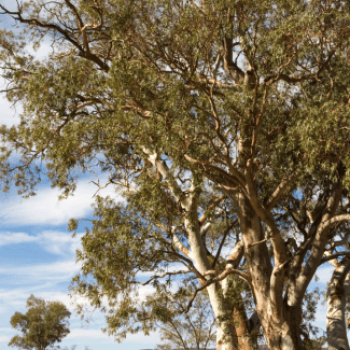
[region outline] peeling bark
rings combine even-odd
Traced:
[[[239,347],[240,350],[251,350],[252,348],[251,335],[249,330],[247,317],[244,309],[243,305],[240,307],[234,308],[233,313],[233,321],[235,324],[237,335]]]

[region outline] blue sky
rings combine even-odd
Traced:
[[[104,316],[97,311],[93,312],[90,324],[82,324],[80,317],[75,314],[74,307],[68,294],[68,287],[73,276],[79,271],[80,265],[75,262],[75,251],[80,248],[80,240],[84,231],[84,221],[79,227],[77,236],[73,239],[67,229],[67,223],[70,218],[91,218],[93,210],[91,206],[96,188],[90,181],[95,178],[84,178],[79,182],[75,195],[66,200],[58,201],[59,192],[55,189],[51,189],[49,183],[43,183],[38,189],[37,196],[22,200],[13,190],[8,193],[0,193],[0,335],[0,350],[7,350],[12,349],[6,345],[17,332],[11,328],[9,321],[12,315],[17,311],[26,312],[25,303],[30,294],[49,300],[58,300],[64,303],[72,312],[70,323],[71,333],[60,343],[61,347],[77,345],[77,350],[82,350],[87,346],[94,350],[128,350],[153,349],[159,340],[158,333],[146,337],[142,333],[130,335],[121,343],[116,343],[113,338],[105,334],[100,329],[105,326]],[[0,97],[0,124],[10,125],[18,122],[19,107],[16,111],[12,109],[7,101]],[[319,281],[312,283],[312,288],[317,286],[321,289],[325,288],[334,268],[326,263],[318,273]],[[325,330],[326,311],[325,306],[320,304],[317,312],[315,325]],[[99,194],[116,196],[112,189],[108,188]],[[39,57],[48,51],[44,45],[37,53]],[[0,0],[1,5],[10,2],[7,0]],[[143,293],[148,293],[146,288]]]

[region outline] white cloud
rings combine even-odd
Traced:
[[[11,107],[11,103],[1,95],[0,96],[0,109],[1,113],[0,118],[0,125],[6,124],[4,125],[9,126],[11,126],[15,124],[18,124],[20,120],[19,115],[22,111],[22,109],[19,105],[14,108]],[[3,80],[0,79],[0,90],[4,89],[5,87],[3,83]]]
[[[158,332],[153,332],[155,333],[152,333],[148,336],[146,336],[142,333],[130,334],[128,334],[126,338],[126,342],[139,342],[145,344],[155,344],[160,342],[160,336]]]
[[[0,290],[0,308],[2,315],[9,314],[8,319],[12,316],[15,311],[23,312],[24,313],[27,311],[26,306],[27,299],[32,293],[35,297],[43,299],[46,301],[58,301],[63,303],[72,313],[70,319],[71,322],[81,321],[80,316],[76,314],[75,310],[78,303],[81,304],[88,305],[88,300],[84,297],[74,295],[72,299],[68,293],[60,292],[59,291],[53,292],[52,285],[42,286],[41,287],[37,286],[28,288],[21,288],[9,290]],[[93,312],[94,316],[93,319],[102,319],[104,323],[104,315],[98,310]],[[0,334],[5,334],[3,333],[0,328]]]
[[[106,333],[103,333],[102,330],[96,329],[92,329],[88,328],[86,329],[80,328],[71,329],[70,333],[67,337],[67,339],[81,338],[92,339],[103,339],[110,340],[114,336],[110,336]],[[122,343],[135,342],[139,342],[142,338],[142,343],[153,344],[159,342],[160,338],[158,332],[155,332],[146,337],[142,332],[134,334],[128,334],[126,338]]]
[[[37,283],[43,283],[43,281],[55,281],[56,283],[60,281],[69,281],[71,277],[78,272],[81,268],[81,264],[77,263],[73,260],[69,260],[67,261],[61,261],[50,264],[40,265],[24,266],[7,268],[0,268],[0,275],[10,275],[14,278],[19,279],[23,279]],[[0,296],[2,294],[0,291]]]
[[[77,249],[81,248],[81,239],[84,234],[78,234],[73,238],[71,234],[55,231],[45,231],[37,236],[39,244],[43,245],[45,250],[51,253],[61,255],[65,255],[68,253],[74,253]]]
[[[86,192],[76,193],[74,196],[59,202],[57,198],[59,194],[58,190],[46,189],[45,190],[39,191],[37,196],[32,197],[28,199],[14,199],[11,204],[4,203],[0,206],[2,211],[1,215],[3,223],[8,225],[10,224],[21,225],[21,223],[28,225],[59,225],[67,222],[72,217],[80,217],[88,214],[91,209],[91,196],[87,195]]]
[[[30,46],[28,46],[28,52],[34,56],[35,58],[39,60],[48,58],[49,54],[52,53],[52,48],[50,42],[50,41],[45,40],[47,41],[42,41],[39,48],[35,50]]]
[[[9,10],[13,10],[17,7],[12,6],[17,4],[12,0],[2,0],[1,3],[4,6],[9,8]]]
[[[15,288],[10,290],[6,289],[0,289],[0,303],[4,304],[5,305],[21,305],[24,309],[25,305],[25,302],[30,294],[34,294],[36,295],[38,291],[41,291],[46,288],[50,288],[50,284],[40,284],[42,285],[37,285],[33,287],[31,287]]]
[[[45,230],[37,235],[30,235],[26,233],[18,232],[20,233],[12,232],[0,232],[0,247],[2,246],[9,245],[25,243],[32,243],[41,245],[46,251],[57,255],[61,255],[74,254],[76,250],[81,248],[81,239],[85,233],[79,233],[74,237],[72,237],[71,233],[64,232],[51,230]]]
[[[0,232],[0,247],[3,246],[7,245],[24,243],[33,242],[37,240],[37,237],[28,235],[27,233],[18,233],[4,232]]]
[[[8,343],[10,341],[11,337],[9,336],[0,336],[0,342],[7,342]]]
[[[0,202],[0,218],[2,223],[6,225],[13,225],[17,226],[26,225],[49,225],[54,226],[56,225],[67,224],[70,218],[83,218],[88,216],[93,210],[91,205],[94,201],[93,195],[96,193],[96,186],[85,181],[81,180],[78,184],[74,195],[60,201],[57,199],[60,193],[58,189],[46,188],[37,191],[37,195],[26,199],[21,198],[18,196],[13,196],[6,200]],[[112,187],[108,187],[99,193],[104,196],[110,195],[115,198],[116,194]]]
[[[327,284],[330,280],[334,271],[335,268],[334,267],[329,265],[329,266],[324,267],[320,267],[316,272],[316,273],[317,279],[318,277],[317,283]]]
[[[102,330],[94,329],[85,329],[79,328],[77,329],[71,329],[69,334],[67,337],[67,339],[77,338],[81,338],[98,339],[109,339],[110,337],[106,334],[101,331]]]

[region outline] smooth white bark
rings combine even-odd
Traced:
[[[339,286],[341,275],[346,266],[342,266],[337,268],[328,287],[327,294],[327,332],[328,350],[350,350],[349,343],[347,337],[347,330],[345,316],[346,297],[350,290],[350,275],[348,274],[343,286]]]

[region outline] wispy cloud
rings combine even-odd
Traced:
[[[87,215],[91,210],[90,205],[92,201],[90,196],[85,193],[79,193],[67,199],[59,202],[57,198],[59,194],[57,190],[46,189],[39,192],[37,196],[32,197],[28,199],[22,199],[16,198],[10,201],[10,203],[4,203],[0,205],[1,211],[2,222],[7,225],[50,225],[54,226],[63,224],[68,222],[71,217],[79,217]]]
[[[160,343],[160,335],[158,332],[154,332],[147,336],[146,337],[143,333],[139,332],[140,333],[132,334],[128,334],[125,341],[126,343],[129,342],[140,342],[141,338],[142,340],[142,344],[153,344]]]
[[[76,263],[73,259],[68,261],[61,261],[50,264],[34,265],[30,266],[24,266],[9,268],[0,268],[0,275],[6,275],[11,276],[12,279],[19,279],[23,280],[32,281],[36,283],[42,283],[46,281],[54,281],[57,283],[61,281],[69,281],[80,269],[82,264]]]
[[[37,237],[33,236],[28,235],[30,234],[24,233],[20,233],[4,232],[0,232],[0,247],[2,246],[16,244],[24,243],[33,242],[37,241]]]
[[[93,210],[91,205],[94,201],[93,195],[96,193],[96,186],[83,179],[78,185],[75,194],[67,199],[58,200],[59,193],[59,189],[46,188],[39,190],[36,196],[24,199],[17,196],[13,196],[8,199],[0,203],[0,217],[2,224],[19,226],[24,225],[46,225],[55,226],[68,223],[70,218],[83,218],[88,216]],[[101,195],[106,196],[108,195],[116,197],[115,191],[112,187],[108,187],[101,192]]]
[[[81,248],[81,239],[84,234],[82,233],[77,233],[75,237],[72,237],[72,234],[68,232],[57,231],[53,230],[44,230],[36,235],[32,235],[27,233],[18,232],[20,233],[12,232],[0,232],[0,248],[1,246],[25,243],[28,244],[38,244],[43,247],[45,251],[58,255],[66,256],[68,253],[71,257],[73,252],[73,255],[77,249]]]
[[[8,321],[15,311],[26,312],[26,301],[31,294],[38,298],[42,298],[46,301],[58,301],[62,303],[70,310],[72,314],[70,318],[71,323],[78,324],[82,324],[81,317],[76,312],[76,308],[78,304],[89,305],[88,300],[84,297],[75,295],[71,297],[69,294],[62,291],[58,291],[54,292],[52,286],[45,286],[47,287],[42,286],[41,288],[36,287],[11,289],[11,291],[0,289],[0,310],[2,311],[2,315],[9,314]],[[87,318],[91,313],[93,322],[97,322],[99,324],[95,328],[101,328],[100,324],[105,324],[105,315],[97,309],[93,311],[93,309],[89,307],[87,314]],[[5,334],[1,330],[0,328],[0,334]],[[105,307],[108,304],[102,303]]]
[[[81,239],[84,234],[82,233],[78,234],[73,238],[70,233],[66,233],[58,231],[46,230],[37,236],[37,242],[43,246],[45,250],[51,253],[59,255],[64,255],[73,253],[74,254],[77,249],[81,248]]]

